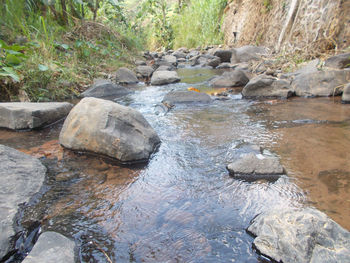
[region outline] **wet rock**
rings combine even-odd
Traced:
[[[172,64],[170,65],[176,66],[177,64],[177,58],[175,56],[171,55],[165,55],[162,59],[166,62]]]
[[[263,47],[255,46],[243,46],[243,47],[232,49],[232,54],[231,61],[229,61],[233,64],[252,61],[253,60],[260,60],[262,55],[267,55],[268,53],[267,48]]]
[[[225,62],[220,64],[218,64],[220,65],[215,68],[220,69],[233,68],[237,66],[230,63]]]
[[[186,57],[188,59],[195,57],[200,55],[200,52],[196,50],[193,50],[189,52]]]
[[[214,56],[210,58],[209,57],[206,63],[205,64],[205,65],[210,66],[214,68],[215,68],[221,63],[221,59],[218,57]]]
[[[54,232],[43,232],[40,236],[37,242],[34,246],[32,250],[26,258],[21,262],[26,263],[44,263],[48,262],[63,263],[75,263],[74,257],[74,253],[75,243],[64,236],[58,233]]]
[[[148,66],[139,66],[137,67],[136,68],[136,73],[142,78],[147,78],[151,77],[152,73],[153,75],[154,69],[152,67]]]
[[[292,88],[295,92],[297,96],[309,97],[320,96],[334,96],[341,95],[343,85],[350,82],[350,70],[334,70],[330,71],[321,71],[310,73],[306,73],[296,76],[292,83]]]
[[[65,121],[60,134],[59,139],[60,144],[65,147],[74,150],[91,152],[108,156],[118,160],[123,163],[147,161],[155,150],[160,142],[159,137],[141,113],[129,107],[126,107],[110,101],[93,98],[83,98],[72,110]]]
[[[341,54],[328,58],[325,62],[325,66],[327,67],[341,69],[346,68],[350,68],[350,53],[343,53],[345,54]]]
[[[122,67],[121,69],[120,67],[116,73],[116,79],[117,83],[124,84],[134,84],[138,83],[138,80],[136,75],[134,72],[127,68]]]
[[[175,69],[175,67],[171,65],[163,65],[159,66],[156,70],[157,71],[174,71]]]
[[[88,90],[84,91],[81,95],[82,97],[86,97],[107,98],[116,98],[124,96],[132,92],[130,90],[126,88],[113,83],[109,80],[101,79],[97,79],[93,84]]]
[[[161,60],[159,60],[154,63],[153,68],[154,68],[159,71],[160,71],[159,68],[164,67],[164,68],[167,67],[169,71],[170,70],[175,70],[175,66],[168,62]]]
[[[208,94],[192,91],[172,91],[170,92],[164,96],[162,103],[163,103],[167,105],[173,105],[181,103],[206,103],[211,102],[211,98]]]
[[[230,62],[231,60],[232,55],[232,51],[230,50],[218,49],[214,52],[214,56],[216,56],[220,58],[221,60],[221,62]]]
[[[313,208],[302,208],[296,209],[291,208],[287,209],[262,213],[252,220],[251,224],[247,230],[255,236],[254,244],[255,248],[262,254],[267,256],[279,262],[318,263],[325,262],[350,262],[350,232],[347,231],[323,213]]]
[[[229,71],[222,73],[224,74],[211,80],[210,85],[214,87],[240,87],[246,85],[249,81],[248,77],[246,75],[242,70],[236,69],[233,71]]]
[[[184,58],[179,58],[178,61],[178,63],[185,63],[186,61],[186,59]]]
[[[176,57],[177,59],[181,58],[185,59],[187,55],[183,52],[179,50],[175,51],[172,55]]]
[[[227,168],[231,176],[235,177],[249,180],[270,179],[278,179],[280,175],[284,174],[284,169],[280,163],[278,158],[274,156],[263,155],[262,154],[249,153],[241,155],[240,159],[228,165]]]
[[[73,105],[69,103],[63,102],[34,103],[26,102],[13,102],[9,103],[0,103],[0,127],[18,130],[23,129],[30,129],[43,127],[53,123],[65,117],[69,112],[72,109]]]
[[[175,71],[155,71],[151,79],[151,84],[154,85],[163,85],[178,82],[180,81],[180,79],[178,75]]]
[[[26,203],[30,200],[31,197],[39,191],[45,179],[46,169],[39,160],[35,158],[11,148],[1,145],[0,146],[0,220],[1,224],[0,245],[0,260],[10,250],[12,237],[16,234],[14,228],[13,228],[15,216],[17,212],[19,204]]]
[[[342,98],[342,103],[350,103],[350,83],[349,83],[344,87],[343,91]]]

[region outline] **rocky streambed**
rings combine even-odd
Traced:
[[[40,127],[63,118],[48,105],[41,110],[27,104],[21,112],[20,106],[0,105],[0,111],[6,112],[7,122],[1,113],[0,123],[5,127],[12,129],[21,122],[21,129],[39,128],[23,133],[4,129],[0,131],[0,144],[4,145],[0,156],[4,159],[1,178],[6,183],[1,191],[2,200],[11,200],[11,214],[8,201],[2,203],[1,215],[8,218],[5,225],[9,232],[1,242],[2,262],[46,262],[54,257],[59,262],[267,262],[273,260],[287,262],[345,262],[349,260],[349,187],[350,107],[342,102],[340,97],[326,97],[347,92],[345,87],[348,81],[348,69],[333,69],[340,63],[315,61],[298,72],[288,74],[269,68],[268,53],[264,48],[245,47],[235,50],[214,49],[203,52],[183,49],[164,53],[145,53],[145,60],[136,62],[135,72],[122,68],[112,80],[97,80],[81,97],[97,97],[103,99],[85,98],[70,113],[67,119],[45,128]],[[73,105],[66,103],[55,107],[64,107],[66,116]],[[322,98],[290,98],[296,96],[327,96]],[[9,193],[26,197],[19,199],[11,198]],[[31,182],[19,181],[18,177]],[[324,66],[331,63],[332,69]],[[32,252],[27,255],[35,242]]]

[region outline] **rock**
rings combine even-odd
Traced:
[[[153,74],[154,70],[152,67],[148,66],[138,66],[136,69],[136,73],[140,75],[141,77],[145,78],[149,78]]]
[[[205,63],[205,64],[214,68],[215,68],[221,63],[221,59],[218,57],[213,56],[213,57],[208,59],[207,63]]]
[[[278,158],[273,156],[262,155],[262,154],[249,153],[241,155],[241,158],[227,166],[227,170],[229,171],[230,175],[235,177],[249,180],[268,179],[278,179],[280,175],[284,174],[284,169],[280,163]]]
[[[135,65],[140,66],[146,66],[147,65],[145,61],[141,60],[136,60],[135,63]]]
[[[176,104],[183,103],[206,103],[211,102],[211,97],[207,94],[194,91],[172,91],[165,95],[162,101],[163,104],[171,106]]]
[[[177,64],[177,58],[175,56],[171,55],[165,55],[163,58],[164,61],[170,63],[172,65],[176,66]]]
[[[178,50],[176,51],[172,54],[172,55],[176,57],[177,59],[182,58],[186,59],[184,58],[186,58],[186,54],[183,52]]]
[[[48,262],[63,263],[75,263],[74,257],[74,253],[75,243],[64,236],[58,233],[54,232],[43,232],[40,236],[29,255],[21,262],[26,263],[44,263]]]
[[[297,96],[309,97],[320,96],[334,96],[341,95],[342,91],[341,87],[345,84],[350,82],[350,70],[334,70],[330,71],[321,71],[310,73],[306,73],[296,76],[292,83],[292,88],[295,92]]]
[[[222,63],[223,62],[230,62],[231,60],[232,55],[232,51],[230,50],[218,49],[214,52],[214,56],[220,57]]]
[[[0,146],[0,220],[1,224],[0,229],[1,229],[0,240],[0,259],[6,255],[11,248],[12,237],[16,234],[13,227],[16,213],[18,209],[18,205],[29,201],[31,197],[39,191],[45,179],[46,169],[39,160],[35,158],[11,148],[1,145]]]
[[[180,79],[176,71],[157,71],[155,72],[154,72],[152,77],[151,80],[151,85],[163,85],[178,82],[180,81]]]
[[[31,102],[9,102],[7,103],[0,103],[0,127],[2,127],[16,130],[25,129],[31,129],[38,128],[46,126],[66,117],[73,106],[72,104],[64,102],[30,103]]]
[[[249,80],[245,73],[241,70],[235,69],[237,70],[224,72],[222,76],[217,77],[211,80],[210,85],[214,87],[240,87],[246,85],[249,81]]]
[[[196,50],[191,50],[193,51],[190,51],[186,57],[188,59],[195,57],[200,55],[200,52]]]
[[[178,63],[185,63],[186,61],[186,59],[184,58],[179,58],[178,61]]]
[[[169,68],[169,70],[175,70],[175,66],[172,64],[166,61],[160,60],[156,61],[153,66],[157,71],[160,67],[163,67],[161,66],[165,67]]]
[[[121,69],[120,67],[116,73],[116,79],[117,83],[124,84],[134,84],[138,83],[138,80],[136,75],[134,72],[127,68],[122,67]]]
[[[160,142],[159,137],[141,113],[129,107],[126,107],[110,101],[93,98],[84,98],[73,108],[65,121],[60,134],[59,139],[60,144],[65,147],[73,150],[82,151],[86,151],[104,155],[118,160],[123,163],[138,162],[147,161],[155,150]]]
[[[188,49],[186,47],[182,47],[177,50],[178,52],[189,53]],[[176,52],[176,51],[175,50],[175,52]]]
[[[159,66],[156,70],[157,71],[172,71],[176,69],[172,66],[170,65],[169,65],[163,65]]]
[[[251,46],[242,46],[244,47],[237,48],[232,50],[232,55],[230,63],[235,64],[243,62],[248,62],[254,60],[259,60],[261,57],[261,55],[265,55],[268,53],[266,48],[265,47]]]
[[[277,79],[271,76],[263,75],[259,75],[249,81],[242,91],[243,98],[270,98],[272,97],[285,98],[285,99],[290,97],[293,95],[293,91],[291,90],[290,81]]]
[[[249,232],[256,236],[254,243],[255,248],[262,254],[267,256],[279,262],[318,263],[323,263],[350,262],[350,233],[344,229],[323,213],[313,208],[300,208],[296,209],[290,208],[262,213],[253,219],[248,229]]]
[[[350,53],[343,53],[345,54],[341,54],[328,58],[325,62],[325,66],[327,67],[341,69],[350,67]]]
[[[88,90],[84,91],[81,95],[82,97],[86,97],[107,98],[118,98],[126,95],[132,92],[130,90],[126,88],[113,83],[109,80],[101,79],[97,79],[93,84]]]
[[[342,103],[350,103],[350,83],[346,85],[343,90],[342,99]]]
[[[230,63],[225,62],[220,64],[218,64],[220,65],[215,68],[219,69],[234,68],[237,66]]]

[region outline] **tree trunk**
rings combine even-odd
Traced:
[[[99,0],[96,0],[95,2],[95,6],[93,14],[93,21],[96,21],[97,15],[97,11],[99,8]]]

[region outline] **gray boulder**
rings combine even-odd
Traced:
[[[158,71],[174,71],[175,69],[175,67],[171,65],[161,65],[155,70]]]
[[[152,76],[151,81],[151,85],[163,85],[178,82],[181,80],[178,75],[177,72],[173,71],[155,71]]]
[[[340,69],[346,68],[350,68],[350,53],[343,53],[345,54],[341,54],[328,58],[325,62],[325,66],[328,67]]]
[[[208,94],[192,91],[172,91],[167,94],[163,97],[162,103],[171,107],[172,106],[181,103],[183,104],[188,103],[206,103],[211,102],[211,98]]]
[[[147,78],[151,77],[152,73],[153,75],[154,69],[152,67],[148,66],[141,65],[141,66],[136,67],[136,71],[137,75],[141,77],[142,78]]]
[[[350,70],[333,70],[331,71],[321,71],[310,73],[306,73],[296,76],[292,83],[292,88],[295,92],[297,96],[301,96],[305,97],[341,95],[343,85],[350,82]]]
[[[141,60],[136,60],[135,63],[135,65],[140,66],[146,66],[147,65],[145,61]]]
[[[344,229],[322,212],[312,208],[301,208],[297,209],[290,208],[282,210],[271,211],[261,214],[252,220],[251,224],[247,230],[255,236],[254,246],[260,253],[269,257],[279,262],[314,263],[327,263],[350,262],[350,233]]]
[[[222,63],[223,62],[230,62],[231,60],[232,54],[232,50],[217,49],[214,53],[214,56],[220,57]]]
[[[224,72],[221,76],[217,77],[216,77],[210,81],[210,85],[214,87],[241,87],[245,85],[249,82],[249,80],[245,73],[241,70],[237,69],[236,70]]]
[[[213,56],[212,58],[208,58],[208,60],[205,64],[205,65],[210,66],[214,68],[215,68],[221,63],[221,59],[219,57]]]
[[[157,70],[161,67],[166,67],[170,69],[168,70],[175,70],[175,66],[172,64],[163,60],[158,60],[153,64],[153,68]]]
[[[250,180],[267,179],[277,179],[280,175],[284,174],[284,169],[280,163],[278,158],[274,156],[270,156],[259,154],[251,153],[241,155],[240,159],[236,160],[235,162],[231,163],[227,167],[228,172],[229,170],[230,175],[234,177],[239,178]]]
[[[166,62],[171,64],[172,65],[176,66],[177,64],[177,58],[175,56],[171,55],[165,55],[162,59]]]
[[[232,49],[232,56],[230,62],[233,64],[252,61],[253,60],[260,60],[262,55],[266,55],[269,53],[268,52],[267,48],[263,47],[255,46],[243,46],[243,47]]]
[[[120,67],[116,73],[116,79],[117,83],[124,84],[134,84],[138,83],[138,81],[137,77],[135,73],[129,69],[128,68],[122,67],[121,69]]]
[[[130,90],[126,88],[113,83],[109,80],[101,79],[99,79],[94,82],[92,86],[81,94],[81,97],[86,97],[107,98],[116,98],[124,96],[132,92]]]
[[[146,161],[150,158],[150,156],[156,149],[160,141],[159,137],[141,113],[129,107],[126,107],[110,101],[93,98],[84,98],[73,108],[65,121],[60,134],[59,139],[60,144],[67,148],[74,150],[91,152],[104,155],[118,160],[123,163]]]
[[[178,51],[175,51],[172,55],[176,57],[177,59],[182,58],[184,58],[185,59],[187,55],[183,52],[180,50],[176,50]]]
[[[342,102],[345,103],[350,103],[350,83],[346,85],[343,90],[342,98]]]
[[[230,68],[234,68],[238,65],[234,65],[230,63],[226,62],[222,63],[220,63],[220,65],[215,68],[220,69],[225,69]]]
[[[27,102],[13,102],[9,103],[0,103],[0,127],[18,130],[23,129],[29,129],[38,128],[46,126],[66,117],[73,106],[72,104],[64,102],[32,103]]]
[[[1,221],[0,230],[0,260],[10,250],[12,237],[16,234],[14,228],[13,228],[15,216],[17,212],[19,204],[26,203],[30,200],[31,197],[39,191],[45,179],[46,169],[39,160],[16,150],[0,144],[0,223]]]
[[[291,90],[290,81],[277,79],[271,76],[264,75],[260,75],[248,81],[247,85],[243,88],[242,93],[243,98],[287,98],[291,97],[293,95],[293,91]]]
[[[40,235],[38,240],[34,246],[32,250],[28,255],[22,262],[25,263],[45,263],[49,262],[62,263],[75,263],[74,257],[74,253],[75,243],[64,236],[58,233],[54,232],[45,232]]]
[[[195,57],[200,55],[200,52],[196,50],[193,50],[189,52],[186,57],[188,59]]]

